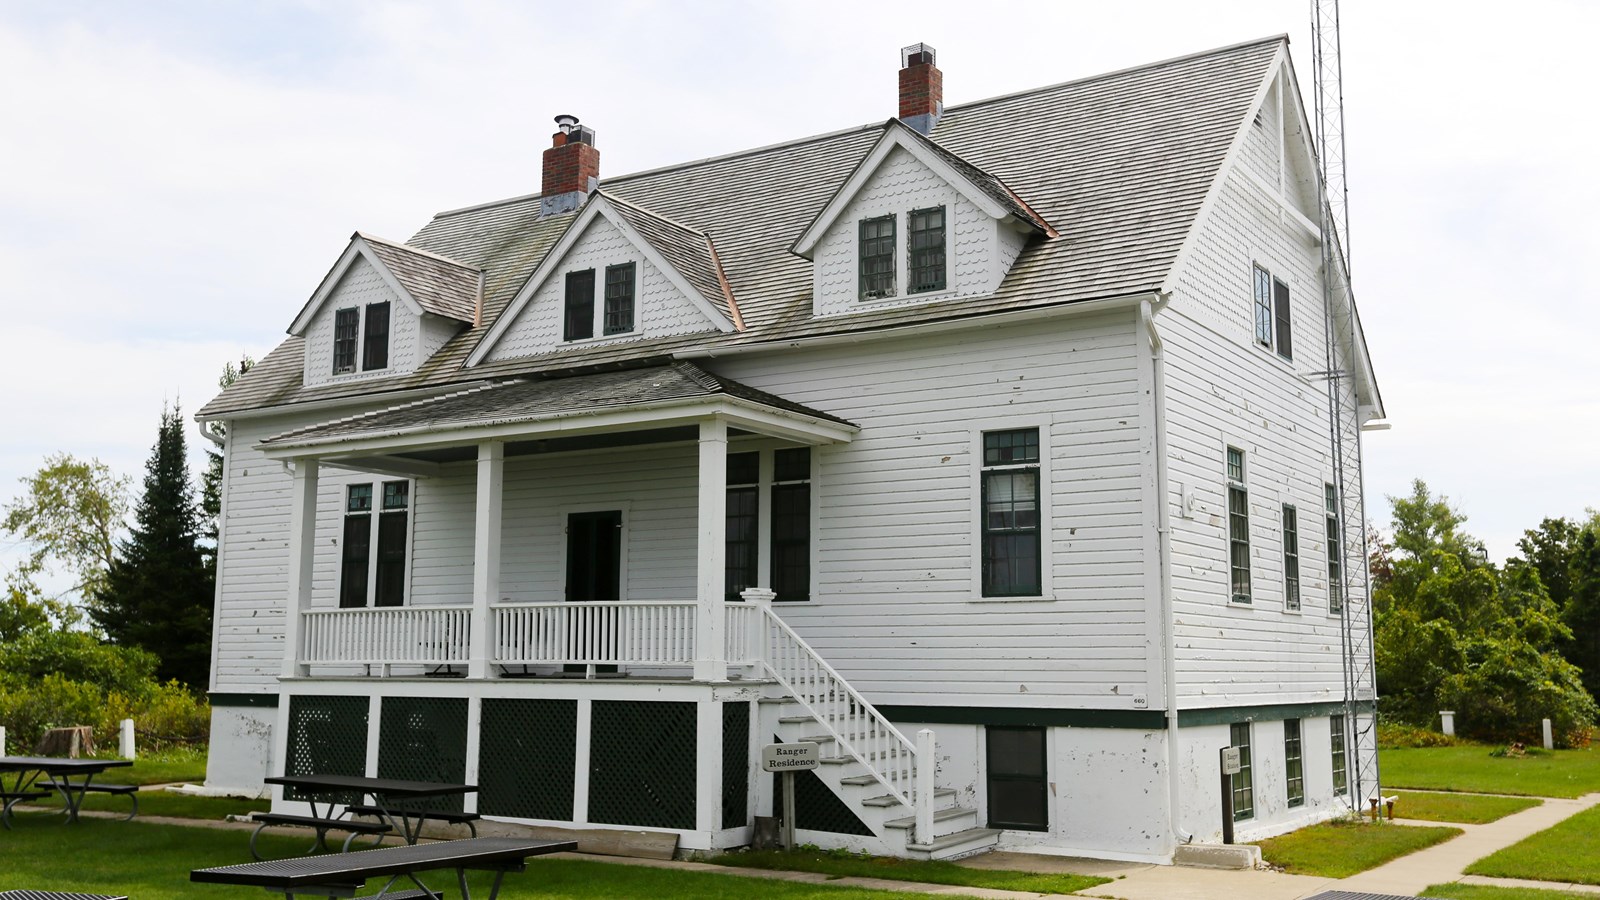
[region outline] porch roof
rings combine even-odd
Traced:
[[[847,439],[858,427],[844,419],[710,373],[690,362],[680,362],[561,377],[532,375],[514,379],[478,382],[455,392],[283,432],[265,439],[260,446],[272,456],[300,456],[361,450],[387,450],[561,431],[638,429],[717,414],[757,431],[820,441]],[[572,419],[584,417],[585,425],[574,427]]]

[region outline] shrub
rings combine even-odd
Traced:
[[[1378,725],[1378,748],[1386,749],[1451,746],[1459,743],[1455,737],[1431,730],[1397,722],[1383,721]]]
[[[141,695],[155,688],[156,657],[142,649],[103,644],[89,633],[72,631],[44,631],[26,634],[11,642],[0,644],[0,685],[26,686],[54,673],[68,680],[92,685],[103,691],[116,691],[133,696]]]

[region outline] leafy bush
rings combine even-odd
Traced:
[[[1378,748],[1384,749],[1452,746],[1459,742],[1456,738],[1439,732],[1402,723],[1384,721],[1378,725]]]
[[[133,696],[142,695],[155,687],[156,657],[142,649],[104,644],[86,632],[45,630],[27,633],[11,642],[0,644],[0,688],[24,686],[55,673],[68,680],[92,685],[103,691],[116,691]]]

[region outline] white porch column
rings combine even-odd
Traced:
[[[303,673],[299,661],[303,630],[303,612],[310,608],[312,591],[316,514],[319,474],[319,463],[314,459],[293,461],[293,485],[291,495],[287,597],[285,606],[283,676],[294,677]]]
[[[470,642],[468,678],[487,678],[490,674],[490,628],[491,606],[499,600],[504,466],[504,443],[490,441],[479,444],[478,453],[475,514],[473,609],[469,633]]]
[[[697,681],[727,681],[727,669],[725,639],[725,596],[727,425],[721,418],[715,418],[699,423],[698,513],[696,645],[694,676]]]

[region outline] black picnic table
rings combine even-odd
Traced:
[[[127,895],[114,895],[90,894],[73,892],[48,891],[19,889],[0,890],[0,900],[128,900]]]
[[[504,873],[525,871],[527,857],[576,850],[576,841],[545,841],[505,837],[485,837],[363,850],[348,853],[249,863],[190,871],[192,882],[256,886],[285,894],[287,900],[293,900],[296,895],[351,897],[371,878],[389,878],[374,898],[399,896],[389,890],[404,878],[424,892],[432,891],[418,878],[418,873],[444,869],[455,869],[462,900],[471,900],[466,874],[469,870],[495,872],[488,900],[497,899]]]
[[[94,777],[110,768],[132,766],[132,760],[52,757],[0,756],[0,796],[4,797],[4,806],[0,810],[0,824],[9,830],[12,807],[20,802],[49,795],[36,789],[40,778],[50,778],[52,788],[61,795],[65,803],[66,822],[76,822],[82,802]],[[8,785],[3,777],[8,774],[14,776]]]
[[[478,787],[474,785],[341,775],[292,775],[267,777],[265,783],[294,788],[311,795],[323,795],[325,799],[309,801],[314,818],[335,819],[334,808],[339,803],[338,796],[353,793],[371,797],[382,816],[392,826],[398,828],[407,844],[416,844],[426,817],[422,812],[397,805],[397,801],[468,794],[478,791]],[[317,809],[319,801],[327,804],[327,814],[319,815]]]

